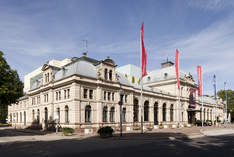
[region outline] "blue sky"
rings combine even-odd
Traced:
[[[50,0],[40,0],[36,1],[22,0],[8,0],[6,1],[0,1],[0,49],[5,53],[5,57],[12,68],[17,70],[22,80],[24,75],[30,72],[34,69],[44,64],[47,60],[56,59],[60,60],[75,56],[81,56],[84,49],[82,40],[88,40],[88,56],[99,59],[103,59],[109,56],[120,66],[131,63],[140,66],[140,27],[142,22],[144,22],[144,40],[148,57],[148,62],[147,69],[151,70],[159,68],[161,62],[165,61],[165,54],[168,52],[170,60],[174,61],[176,47],[180,52],[180,68],[188,72],[192,73],[197,82],[196,67],[199,63],[203,68],[204,88],[204,93],[212,95],[213,91],[212,80],[213,74],[216,74],[218,90],[223,88],[223,82],[228,81],[228,87],[233,89],[234,81],[234,72],[232,68],[234,67],[234,2],[230,0],[141,0]]]

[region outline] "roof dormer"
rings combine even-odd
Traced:
[[[103,80],[110,81],[116,81],[118,80],[116,74],[115,69],[117,65],[115,63],[112,59],[109,58],[111,57],[107,57],[106,59],[99,62],[99,69],[98,74],[99,72],[99,78]]]
[[[53,66],[49,65],[48,62],[42,66],[43,76],[43,85],[47,84],[53,81],[54,79],[54,72],[55,70],[59,70],[60,68]]]

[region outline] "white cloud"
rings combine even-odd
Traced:
[[[234,1],[230,0],[188,0],[187,2],[190,7],[194,7],[203,9],[204,10],[213,10],[213,11],[217,10],[217,11],[229,8],[234,7]]]

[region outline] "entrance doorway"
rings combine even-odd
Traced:
[[[195,119],[195,112],[193,111],[188,111],[188,123],[190,124],[194,124],[196,120]]]

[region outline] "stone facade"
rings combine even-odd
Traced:
[[[126,75],[116,71],[116,65],[114,61],[109,58],[99,61],[88,57],[85,55],[79,58],[72,58],[70,63],[62,67],[53,66],[46,64],[42,66],[41,78],[35,81],[31,89],[27,92],[25,96],[19,99],[18,103],[9,105],[8,112],[8,121],[17,127],[29,127],[35,120],[45,129],[50,120],[56,120],[63,128],[64,126],[75,128],[80,131],[91,132],[102,126],[109,125],[118,128],[120,120],[120,105],[118,104],[120,100],[120,90],[124,90],[123,99],[123,124],[124,128],[132,129],[135,126],[140,126],[141,116],[143,117],[144,126],[150,126],[162,124],[170,126],[173,125],[193,123],[197,120],[203,119],[215,121],[215,115],[219,120],[223,120],[223,109],[224,105],[220,99],[215,101],[208,97],[203,97],[204,108],[201,113],[201,98],[197,96],[197,86],[191,75],[185,75],[181,79],[181,90],[177,90],[177,83],[176,78],[171,77],[158,81],[153,80],[154,74],[154,70],[144,78],[143,98],[142,102],[140,96],[141,90],[139,86],[130,82]],[[190,88],[196,89],[196,107],[191,109],[189,106],[189,96]]]

